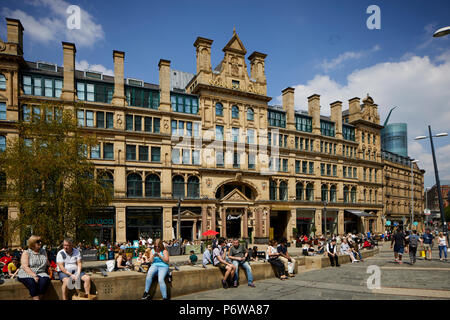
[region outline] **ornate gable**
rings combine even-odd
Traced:
[[[247,52],[242,42],[237,34],[235,30],[233,30],[233,35],[232,37],[223,49],[224,52],[231,52],[243,55],[244,55],[244,57]]]
[[[221,200],[221,201],[232,202],[250,202],[251,200],[246,197],[243,193],[236,188],[232,191]]]

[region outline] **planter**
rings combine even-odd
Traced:
[[[99,256],[99,260],[104,261],[102,260],[106,260],[106,254],[100,254]]]
[[[126,253],[126,257],[128,258],[129,257],[133,257],[133,252],[129,252],[131,253]]]
[[[108,260],[114,260],[115,256],[114,255],[114,251],[108,251]]]

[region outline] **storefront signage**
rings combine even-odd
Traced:
[[[97,259],[97,250],[95,249],[90,249],[88,250],[82,250],[81,252],[82,260],[85,261],[96,261]]]
[[[416,221],[412,224],[415,226],[419,225],[418,224],[418,222]]]
[[[91,218],[93,219],[87,219],[85,222],[85,224],[90,225],[96,225],[109,226],[113,226],[114,224],[114,219],[97,219]]]
[[[245,92],[257,94],[262,95],[264,95],[265,94],[261,91],[263,90],[258,90],[257,88],[251,87],[250,86],[246,88],[239,86],[241,85],[233,84],[228,84],[220,80],[215,80],[211,79],[209,82],[209,84],[213,86],[225,88],[230,89],[237,90]]]
[[[237,216],[229,215],[227,216],[227,220],[233,220],[241,218],[242,214],[241,214]]]

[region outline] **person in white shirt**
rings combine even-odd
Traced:
[[[338,261],[337,248],[337,246],[336,239],[332,239],[331,242],[326,245],[326,253],[328,256],[330,260],[330,263],[332,267],[337,266],[335,267],[340,267],[340,265]]]
[[[359,260],[356,260],[350,247],[348,244],[347,240],[348,239],[344,238],[342,243],[341,244],[340,251],[341,255],[349,255],[351,259],[352,263],[357,262],[359,262]]]
[[[80,278],[84,283],[85,294],[91,295],[90,294],[91,278],[82,271],[81,255],[79,250],[73,248],[73,240],[70,238],[65,238],[63,242],[63,249],[58,252],[56,257],[57,269],[59,276],[59,278],[62,282],[62,292],[63,300],[67,300],[68,298],[67,294],[68,290],[67,286],[69,281],[76,281]]]

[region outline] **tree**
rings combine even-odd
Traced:
[[[98,142],[95,136],[83,134],[78,126],[73,108],[64,110],[60,107],[49,104],[44,104],[38,107],[34,106],[33,117],[30,113],[22,115],[25,119],[17,124],[18,135],[8,139],[7,149],[0,155],[0,171],[6,174],[7,184],[4,196],[9,204],[19,208],[18,218],[8,222],[10,240],[15,232],[19,232],[21,240],[25,239],[31,232],[42,237],[48,244],[59,244],[65,236],[71,236],[77,239],[82,232],[84,221],[95,209],[107,206],[111,201],[111,188],[98,179],[93,163],[89,161],[87,156],[88,150],[95,150]]]

